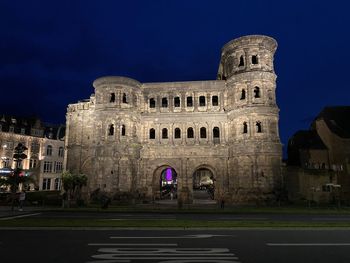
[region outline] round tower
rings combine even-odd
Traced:
[[[276,75],[274,71],[273,59],[278,43],[271,37],[259,35],[252,35],[238,38],[227,43],[222,49],[221,61],[218,74],[218,79],[226,80],[226,86],[227,98],[225,107],[228,115],[230,142],[230,158],[229,191],[233,202],[237,201],[241,203],[254,201],[258,202],[273,199],[280,187],[282,149],[278,130],[279,110],[277,106],[275,93],[276,85]]]

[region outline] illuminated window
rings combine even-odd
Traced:
[[[111,93],[110,96],[110,101],[111,103],[115,102],[115,93]]]
[[[200,130],[200,138],[207,138],[206,128],[205,127],[201,127]]]
[[[149,139],[155,139],[155,129],[151,128],[149,131]]]
[[[194,131],[192,127],[189,127],[187,130],[187,138],[194,138]]]
[[[212,106],[218,106],[218,96],[212,96]]]
[[[175,128],[175,139],[181,138],[181,132],[180,128]]]
[[[168,100],[165,96],[163,99],[162,97],[162,106],[163,108],[167,108],[168,106]]]
[[[256,98],[260,98],[261,94],[260,96],[260,88],[256,86],[254,89],[254,97]]]
[[[174,107],[180,107],[180,97],[174,97]]]
[[[52,156],[52,146],[50,145],[48,145],[46,149],[46,155],[48,156]]]
[[[108,130],[108,135],[110,136],[114,135],[114,125],[112,124],[110,124]]]
[[[192,107],[193,105],[193,101],[192,96],[188,96],[190,97],[187,97],[187,107]]]
[[[156,102],[155,104],[155,99],[154,98],[150,98],[149,103],[149,107],[151,108],[155,108]]]
[[[258,57],[255,55],[253,55],[252,58],[252,64],[258,64]]]
[[[203,107],[204,106],[206,105],[205,98],[205,96],[200,96],[199,99],[199,106]]]
[[[241,97],[240,100],[242,100],[246,99],[246,93],[245,89],[242,89],[241,93]]]
[[[243,132],[245,135],[248,131],[248,127],[247,122],[244,122],[243,125]]]
[[[167,139],[168,137],[168,129],[164,128],[162,130],[162,139]]]
[[[126,134],[126,130],[125,125],[122,125],[121,128],[121,136],[125,136]]]

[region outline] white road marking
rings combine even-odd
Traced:
[[[172,243],[163,243],[165,244],[157,243],[90,243],[87,245],[92,246],[178,246],[178,244]],[[0,243],[1,245],[1,241]]]
[[[9,220],[19,218],[28,217],[42,214],[40,213],[34,213],[32,214],[27,214],[15,216],[6,217],[2,218],[0,218],[0,220]]]
[[[192,239],[207,238],[216,237],[229,236],[233,236],[231,235],[219,235],[201,234],[199,234],[197,235],[176,236],[134,236],[136,237],[129,236],[123,237],[113,236],[109,238],[113,239]]]
[[[267,246],[350,246],[350,243],[266,243]]]

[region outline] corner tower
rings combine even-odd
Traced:
[[[228,192],[233,203],[237,202],[242,203],[256,201],[266,201],[273,198],[280,186],[282,149],[278,130],[279,110],[277,106],[275,93],[276,85],[276,75],[274,71],[273,59],[278,43],[271,37],[259,35],[252,35],[238,38],[227,43],[222,49],[221,60],[218,73],[218,79],[226,80],[226,92],[227,96],[225,108],[228,117],[229,149],[229,159]]]

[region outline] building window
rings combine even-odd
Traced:
[[[10,166],[10,159],[6,157],[3,157],[2,160],[2,167],[5,168],[9,168]]]
[[[189,127],[187,130],[187,138],[194,138],[194,131],[192,127]]]
[[[25,128],[21,128],[21,134],[24,135],[25,133]]]
[[[48,161],[45,161],[44,163],[43,172],[46,173],[51,173],[52,171],[52,162]]]
[[[155,129],[151,128],[149,131],[149,139],[155,139]]]
[[[254,97],[256,98],[260,98],[261,97],[260,92],[260,88],[256,86],[254,89]]]
[[[248,131],[248,127],[247,122],[244,122],[243,125],[243,132],[245,135]]]
[[[63,157],[64,155],[64,148],[63,147],[59,147],[58,154],[59,157]]]
[[[213,138],[220,138],[220,131],[218,127],[214,127],[213,130]]]
[[[31,150],[30,148],[31,153],[38,153],[39,151],[40,145],[37,143],[36,142],[32,142],[31,145]]]
[[[155,108],[155,99],[154,98],[150,98],[149,103],[149,107],[151,108]]]
[[[260,121],[256,122],[256,129],[257,133],[261,133],[262,131],[262,126]]]
[[[212,96],[212,106],[218,106],[218,96]]]
[[[180,97],[174,97],[174,107],[180,107]]]
[[[168,129],[167,128],[163,128],[162,131],[162,139],[167,139],[168,137]]]
[[[205,127],[201,127],[200,130],[200,138],[207,138],[206,129]]]
[[[123,93],[122,99],[122,103],[128,104],[126,103],[128,103],[127,98],[127,97],[126,93]]]
[[[110,96],[110,103],[114,103],[115,101],[115,93],[111,93]]]
[[[245,89],[242,89],[241,94],[240,100],[245,100],[246,98],[246,93]]]
[[[51,186],[51,178],[43,178],[42,189],[43,190],[50,190]]]
[[[200,96],[199,99],[199,106],[203,107],[204,106],[206,105],[205,98],[205,96]]]
[[[12,133],[14,132],[14,126],[10,126],[9,128],[9,132]]]
[[[36,168],[37,164],[37,161],[39,160],[35,159],[30,159],[29,166],[30,169],[35,168]]]
[[[257,55],[253,55],[252,58],[252,64],[258,64],[258,59]]]
[[[114,125],[112,124],[110,124],[108,130],[108,135],[110,136],[114,135]]]
[[[48,156],[52,156],[52,146],[50,145],[48,145],[46,151],[46,155]]]
[[[175,139],[181,138],[181,132],[180,128],[175,128]]]
[[[54,185],[54,189],[56,190],[60,190],[61,185],[61,181],[60,178],[55,178]]]
[[[168,106],[168,100],[165,96],[163,99],[162,97],[162,106],[163,108],[167,108]]]
[[[239,66],[238,64],[239,67],[244,66],[244,60],[243,55],[241,55],[239,61]]]
[[[63,163],[61,162],[55,162],[54,171],[56,173],[61,173],[63,169]]]
[[[121,136],[125,136],[126,134],[126,130],[125,125],[122,125],[121,128]]]
[[[187,107],[192,107],[193,105],[193,101],[192,96],[188,96],[190,97],[187,97]]]

